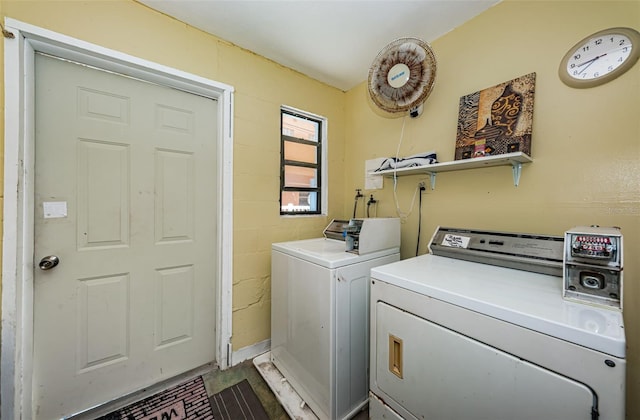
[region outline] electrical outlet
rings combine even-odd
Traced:
[[[425,182],[421,181],[418,185],[420,190],[424,190],[426,189],[426,185]]]

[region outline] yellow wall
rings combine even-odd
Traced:
[[[272,242],[305,238],[318,236],[328,222],[326,217],[287,219],[279,217],[279,177],[280,105],[287,105],[327,117],[330,167],[329,182],[332,190],[341,192],[344,148],[344,93],[224,41],[193,28],[130,0],[90,1],[66,1],[0,0],[1,18],[9,17],[89,42],[231,85],[235,87],[234,163],[233,349],[237,350],[270,338],[270,246]],[[339,195],[329,202],[329,216],[333,215],[344,206]],[[0,61],[3,56],[0,41]],[[0,90],[4,79],[0,75]]]
[[[438,62],[438,73],[433,92],[425,104],[423,116],[406,120],[400,157],[435,149],[440,161],[453,161],[459,97],[532,72],[537,72],[532,137],[532,163],[523,165],[520,187],[513,187],[510,166],[438,174],[436,189],[423,195],[423,221],[420,253],[426,252],[426,244],[437,225],[562,235],[566,229],[579,225],[620,226],[624,236],[625,254],[624,314],[628,344],[628,418],[640,418],[640,294],[640,182],[640,62],[616,80],[596,88],[581,90],[566,87],[557,76],[558,65],[566,51],[578,41],[592,32],[612,26],[629,26],[640,30],[640,1],[505,1],[432,43]],[[395,156],[403,119],[382,118],[367,101],[366,84],[361,84],[347,93],[345,213],[349,210],[354,188],[363,187],[364,159]],[[418,214],[417,207],[402,228],[402,255],[405,259],[415,254]],[[386,178],[384,190],[365,191],[379,199],[378,215],[391,216],[395,214],[391,180]],[[398,195],[401,209],[408,212],[414,188],[424,177],[411,176],[398,179]]]
[[[5,109],[4,104],[4,100],[0,99],[0,139],[3,139],[4,135],[4,115]],[[4,143],[0,142],[3,145],[0,148],[0,179],[3,179],[4,169]],[[0,41],[0,73],[3,73],[4,63],[3,43]],[[0,80],[0,98],[4,98],[4,87],[3,76]],[[4,193],[0,186],[0,207],[4,208]],[[0,21],[4,26],[3,15],[3,4],[0,0]],[[3,224],[4,212],[0,217],[0,235],[3,235]],[[2,253],[0,253],[0,268],[2,265]],[[0,297],[2,292],[2,283],[0,280]],[[0,311],[1,311],[1,300],[0,298]]]

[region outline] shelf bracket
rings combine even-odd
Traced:
[[[510,161],[512,168],[514,186],[517,187],[519,184],[521,174],[522,164],[522,163],[515,161]]]
[[[436,173],[434,172],[428,172],[428,173],[430,176],[430,186],[431,190],[435,190],[436,178]]]

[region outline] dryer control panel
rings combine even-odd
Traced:
[[[563,237],[538,234],[534,234],[454,228],[439,226],[432,237],[429,246],[430,253],[436,255],[534,272],[562,277]]]

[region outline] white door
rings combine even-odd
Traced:
[[[217,101],[207,98],[38,54],[36,58],[36,152],[35,188],[34,363],[33,390],[34,415],[39,419],[51,419],[72,414],[215,360],[216,188]],[[41,258],[55,255],[60,263],[46,271],[38,268]]]

